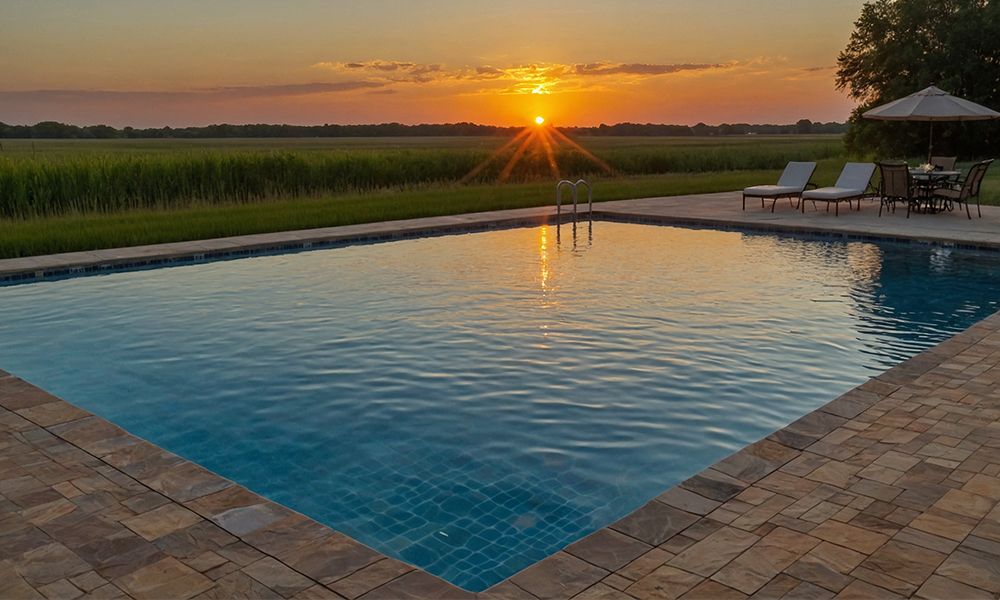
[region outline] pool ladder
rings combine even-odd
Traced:
[[[573,209],[572,232],[572,242],[574,251],[578,250],[577,223],[579,192],[580,187],[583,186],[587,189],[588,215],[588,227],[587,248],[591,246],[593,238],[593,230],[592,189],[589,183],[583,179],[578,179],[577,181],[563,180],[559,181],[556,186],[557,219],[556,222],[556,240],[557,246],[561,245],[561,228],[562,222],[561,215],[562,193],[564,187],[568,186],[572,191]]]
[[[581,178],[576,181],[562,180],[557,183],[556,188],[557,215],[561,217],[561,213],[562,191],[564,187],[569,186],[572,190],[573,210],[574,220],[577,216],[578,194],[580,186],[585,186],[587,191],[588,210],[588,214],[592,216],[592,189],[590,184],[585,180]]]

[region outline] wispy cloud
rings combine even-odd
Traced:
[[[359,80],[352,81],[320,82],[293,84],[265,85],[251,86],[235,86],[211,88],[194,92],[241,97],[264,97],[304,95],[345,92],[363,89],[384,87],[384,83],[375,81]]]
[[[548,94],[573,91],[605,89],[614,84],[633,83],[647,79],[684,73],[695,73],[730,68],[728,64],[688,63],[669,64],[600,62],[571,64],[551,63],[532,63],[507,66],[481,65],[450,68],[443,65],[378,59],[353,62],[321,62],[311,66],[328,72],[336,81],[213,87],[170,90],[48,89],[0,91],[0,98],[28,101],[84,101],[113,102],[117,101],[172,102],[251,99],[332,94],[366,90],[368,94],[395,94],[401,84],[437,84],[454,86],[453,92],[459,94]]]
[[[423,64],[411,62],[375,59],[361,62],[322,62],[312,65],[312,67],[340,73],[361,74],[386,81],[402,82],[400,81],[427,82],[447,74],[441,64]]]
[[[181,90],[104,90],[82,89],[54,89],[7,91],[0,91],[0,98],[39,100],[87,100],[108,101],[121,100],[154,101],[269,98],[346,92],[358,90],[385,87],[385,82],[362,80],[351,80],[332,82],[317,82],[294,84],[279,84],[240,86],[227,86]]]
[[[693,64],[689,63],[671,64],[625,63],[616,63],[600,62],[587,64],[578,64],[574,66],[574,73],[578,75],[610,75],[625,74],[630,75],[653,76],[671,74],[686,71],[704,71],[714,69],[722,69],[728,66],[723,64]]]
[[[789,68],[784,70],[783,79],[790,81],[802,81],[822,79],[826,79],[832,77],[832,72],[838,68],[834,65],[818,66],[809,67]]]
[[[445,83],[455,85],[472,82],[479,82],[489,87],[481,91],[505,94],[547,94],[593,87],[603,85],[593,81],[598,79],[635,81],[685,72],[699,72],[729,68],[733,64],[687,63],[633,63],[601,62],[572,64],[554,63],[531,63],[506,66],[484,65],[449,67],[439,64],[426,64],[404,61],[376,59],[367,61],[351,62],[328,61],[316,63],[311,67],[342,75],[362,75],[371,81],[379,81],[386,84],[413,83]]]

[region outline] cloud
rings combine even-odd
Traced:
[[[194,92],[239,97],[264,97],[305,95],[344,92],[364,89],[384,87],[384,83],[362,80],[327,82],[318,82],[295,84],[262,85],[254,86],[234,86],[211,88]]]
[[[838,68],[834,65],[827,66],[801,67],[792,67],[784,69],[784,74],[783,79],[790,81],[805,81],[830,78],[833,74],[830,74]]]
[[[654,78],[685,72],[699,72],[726,68],[730,65],[712,64],[663,64],[597,62],[576,64],[542,63],[522,65],[488,71],[488,78],[507,81],[509,85],[500,92],[507,94],[547,94],[571,91],[608,89],[610,86],[627,83],[635,83]]]
[[[485,65],[447,69],[442,65],[376,59],[362,62],[335,62],[331,61],[316,63],[311,67],[336,72],[362,72],[372,76],[397,81],[405,81],[420,76],[431,75],[436,79],[470,80],[519,79],[572,75],[591,76],[617,75],[621,74],[647,76],[656,76],[688,71],[699,71],[726,68],[726,64],[697,64],[689,63],[667,64],[598,62],[582,64],[531,63],[501,67]]]
[[[504,77],[505,70],[490,66],[480,66],[475,69],[476,76],[481,79],[495,79]]]
[[[346,76],[362,75],[370,81],[380,81],[387,85],[408,83],[460,85],[477,82],[485,86],[479,93],[521,94],[547,94],[585,89],[605,89],[609,83],[634,82],[649,78],[664,76],[685,72],[700,72],[731,67],[735,64],[684,63],[630,63],[602,62],[570,64],[540,62],[506,66],[480,65],[447,68],[440,64],[425,64],[407,61],[375,59],[366,61],[346,62],[327,61],[313,64],[312,67]]]
[[[0,98],[20,99],[41,101],[50,100],[64,101],[69,100],[81,100],[112,101],[119,100],[152,101],[167,101],[266,98],[347,92],[364,89],[382,88],[387,84],[383,82],[362,80],[334,82],[317,82],[294,84],[277,84],[242,86],[228,86],[172,91],[168,90],[136,91],[72,89],[0,91]]]
[[[439,64],[423,64],[411,62],[375,59],[361,62],[322,62],[313,64],[312,67],[340,73],[363,73],[381,80],[396,82],[424,82],[434,80],[438,74],[443,73],[443,66]]]
[[[588,76],[597,75],[614,75],[619,74],[653,76],[671,74],[686,71],[701,71],[726,68],[725,64],[693,64],[689,63],[675,64],[622,63],[597,62],[599,63],[580,64],[574,65],[574,74]]]

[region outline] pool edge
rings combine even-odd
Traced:
[[[263,254],[314,249],[442,235],[457,234],[571,221],[574,215],[567,210],[558,215],[555,206],[537,207],[322,228],[246,235],[211,239],[45,255],[0,260],[0,284],[27,283],[48,279],[96,273],[234,259]],[[818,217],[806,222],[799,220],[798,212],[777,214],[746,211],[730,214],[729,203],[739,196],[736,192],[601,202],[595,203],[591,217],[596,220],[711,228],[736,231],[801,234],[842,239],[915,243],[1000,252],[1000,232],[954,229],[941,231],[915,230],[907,223],[895,225],[904,228],[899,231],[876,230],[869,224]],[[711,207],[710,213],[702,214],[683,209],[687,205]],[[984,207],[990,220],[1000,215],[1000,208]]]

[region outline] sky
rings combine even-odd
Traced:
[[[555,125],[592,125],[630,121],[681,124],[739,122],[845,121],[854,103],[834,87],[836,56],[846,45],[864,0],[460,0],[1,0],[0,11],[0,122],[24,124],[45,120],[138,127],[204,125],[214,123],[433,123],[466,121],[502,125],[524,125],[539,114]]]

